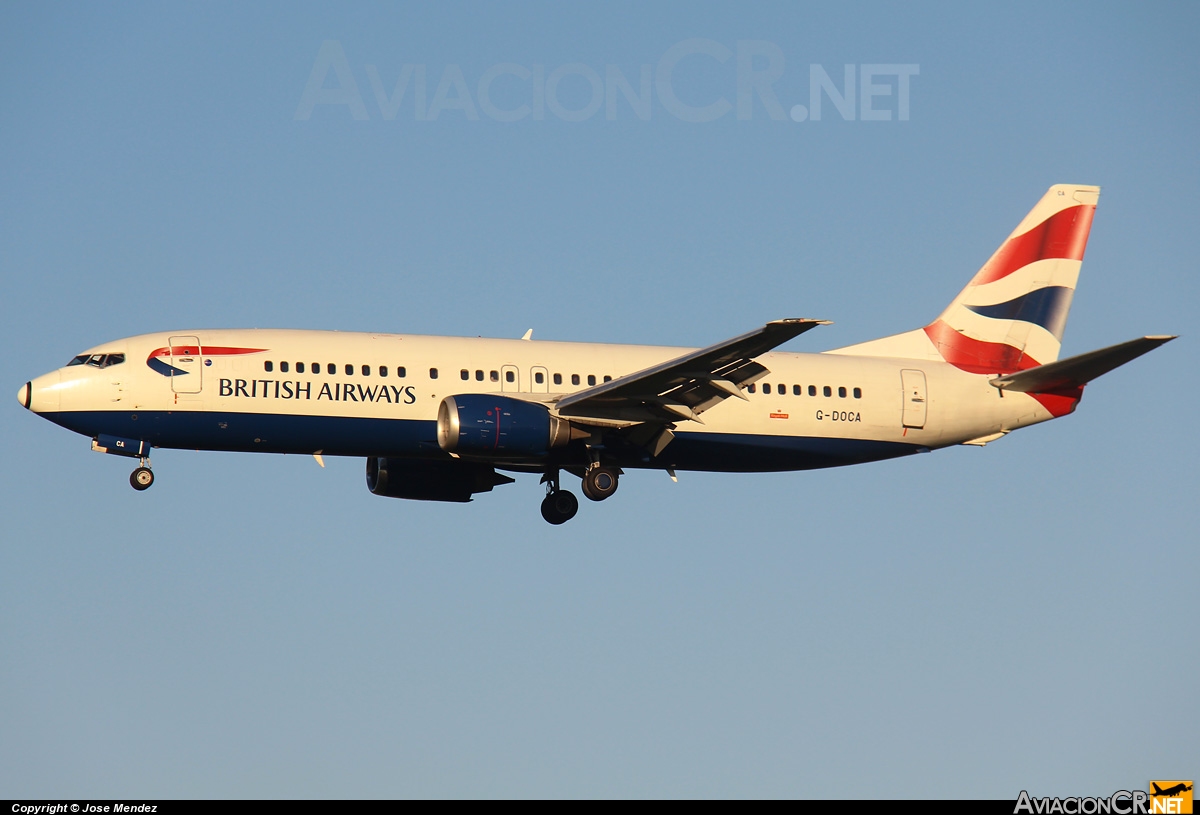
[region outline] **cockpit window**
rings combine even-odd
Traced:
[[[76,356],[68,363],[68,367],[84,364],[99,368],[104,368],[123,363],[125,360],[125,354],[117,353],[119,354],[85,354]]]

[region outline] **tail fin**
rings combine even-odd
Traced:
[[[1064,330],[1099,195],[1099,186],[1055,185],[1050,189],[958,295],[934,322],[919,330],[833,351],[845,354],[912,357],[944,360],[970,373],[1005,374],[1057,360]]]

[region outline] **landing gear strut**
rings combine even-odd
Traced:
[[[582,491],[587,498],[594,501],[602,501],[614,494],[618,486],[619,471],[612,468],[596,465],[587,470],[582,479]]]
[[[561,489],[559,485],[558,471],[554,470],[545,474],[542,481],[547,484],[547,494],[541,504],[541,514],[548,523],[558,525],[565,523],[576,515],[579,505],[578,500],[571,492]]]
[[[143,491],[149,488],[154,482],[154,474],[150,468],[148,459],[142,459],[142,465],[135,469],[130,476],[130,484],[136,490]]]

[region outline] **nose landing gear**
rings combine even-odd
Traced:
[[[131,473],[130,478],[130,484],[136,490],[143,491],[149,488],[154,482],[154,474],[150,468],[148,459],[143,459],[142,464]]]

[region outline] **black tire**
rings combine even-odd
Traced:
[[[570,491],[558,490],[546,496],[541,505],[541,514],[548,523],[559,526],[574,517],[578,510],[578,500]]]
[[[614,470],[606,467],[597,467],[587,471],[582,480],[582,490],[585,496],[594,501],[603,501],[615,493],[619,483],[618,473]]]
[[[142,491],[148,489],[154,483],[154,476],[152,471],[146,467],[139,467],[131,473],[130,480],[130,484],[135,490]]]

